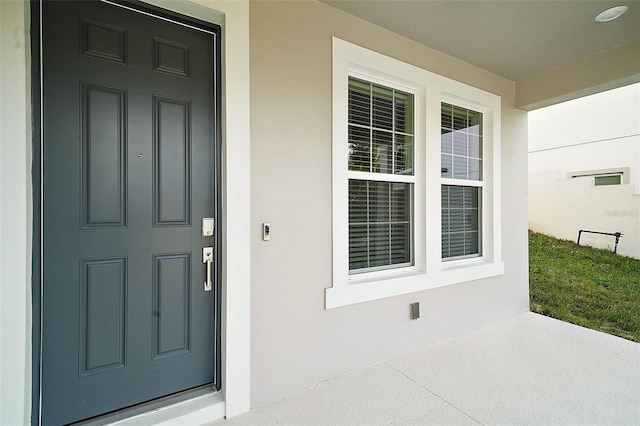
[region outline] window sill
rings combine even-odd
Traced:
[[[432,289],[449,285],[458,284],[496,276],[504,275],[504,262],[489,262],[477,260],[473,262],[458,263],[454,265],[443,265],[443,270],[429,273],[420,272],[412,274],[355,283],[349,283],[346,279],[344,284],[325,289],[325,308],[329,309],[421,291]]]

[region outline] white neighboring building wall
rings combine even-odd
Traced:
[[[576,240],[580,229],[612,233],[619,232],[624,234],[618,246],[618,254],[640,258],[640,84],[636,84],[542,109],[529,112],[529,226],[532,230],[565,239]],[[580,243],[613,250],[615,238],[610,236],[583,234]],[[620,184],[602,185],[601,176],[621,176],[609,178]]]

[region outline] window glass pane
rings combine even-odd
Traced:
[[[348,108],[349,113],[348,118],[349,123],[362,125],[366,126],[370,126],[371,122],[371,84],[361,80],[351,78],[349,79]]]
[[[349,269],[354,270],[368,268],[369,264],[368,247],[368,225],[349,225]]]
[[[391,265],[390,258],[390,225],[386,224],[370,224],[369,229],[369,267],[376,267]]]
[[[450,250],[449,238],[449,234],[447,233],[448,234],[443,233],[442,236],[442,249],[443,257],[448,257],[444,255],[446,252],[447,256]]]
[[[407,264],[411,262],[411,249],[410,224],[408,223],[394,223],[391,225],[390,246],[390,252],[391,264]]]
[[[455,233],[464,229],[464,210],[461,208],[448,208],[449,217],[449,221],[450,233]]]
[[[471,180],[481,180],[482,176],[481,177],[482,167],[482,161],[478,159],[470,158],[468,160],[468,179]]]
[[[392,174],[392,163],[393,159],[392,155],[393,143],[393,134],[388,132],[373,130],[372,153],[372,171],[376,173],[383,173]]]
[[[467,154],[467,134],[459,131],[455,131],[452,135],[453,139],[453,152],[455,155],[466,156]]]
[[[407,175],[413,175],[413,151],[414,147],[413,136],[395,134],[394,155],[394,174]]]
[[[468,124],[468,113],[467,115],[468,110],[464,108],[453,106],[452,112],[453,118],[453,130],[459,130],[463,129],[465,130],[469,127]]]
[[[467,130],[469,134],[476,135],[482,135],[482,113],[475,111],[471,110],[467,110],[468,114],[468,126]]]
[[[393,89],[373,84],[372,87],[372,123],[373,127],[388,130],[393,130]]]
[[[349,170],[369,172],[371,167],[370,144],[371,142],[370,129],[352,126],[349,126],[348,132],[349,154],[348,164],[349,166]]]
[[[405,183],[371,181],[350,179],[349,184],[349,268],[351,272],[372,270],[370,268],[380,268],[410,265],[412,260],[411,254],[412,240],[411,233],[413,184]]]
[[[474,135],[468,134],[468,156],[474,158],[481,158],[481,148],[482,150],[481,141],[481,137],[478,135]]]
[[[443,256],[443,258],[452,257],[456,257],[464,255],[465,244],[464,237],[464,233],[453,232],[449,234],[449,252],[448,256]]]
[[[621,174],[616,174],[618,175],[596,176],[594,178],[594,185],[596,186],[613,185],[620,185],[621,183]]]
[[[453,169],[453,159],[451,155],[442,153],[444,154],[441,154],[441,177],[445,178],[450,178],[452,177]]]
[[[452,118],[453,109],[452,105],[447,104],[442,102],[441,109],[441,127],[444,129],[448,129],[449,131],[453,129]]]
[[[442,155],[441,176],[455,179],[476,180],[482,180],[482,113],[442,102],[441,107],[441,154],[453,154],[452,158]]]
[[[409,185],[402,183],[390,183],[390,210],[391,221],[397,223],[408,223],[410,219],[411,195]]]
[[[390,183],[386,182],[379,182],[371,181],[368,182],[369,192],[369,222],[383,222],[388,223],[390,218],[390,204],[389,191]]]
[[[394,128],[396,132],[411,134],[414,132],[414,98],[412,94],[402,92],[395,90],[395,124]]]
[[[467,179],[468,173],[467,165],[467,161],[466,157],[458,156],[453,156],[453,178],[458,179]]]
[[[442,185],[442,258],[471,257],[480,255],[480,236],[479,232],[480,212],[480,188],[472,187]]]
[[[442,128],[441,131],[441,152],[446,153],[452,153],[453,145],[453,133],[452,131],[448,129]]]
[[[349,224],[362,224],[366,225],[368,221],[368,181],[356,180],[349,180],[349,189],[348,193],[349,197]]]

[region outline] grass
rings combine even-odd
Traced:
[[[570,241],[556,239],[552,237],[529,231],[529,244],[530,300],[532,311],[561,320],[621,337],[636,342],[640,342],[640,260],[613,254],[609,251],[585,246],[579,246]]]

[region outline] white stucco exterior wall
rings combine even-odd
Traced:
[[[399,36],[317,2],[295,1],[255,1],[250,4],[251,40],[251,215],[252,227],[251,370],[252,406],[259,405],[333,377],[427,345],[435,341],[467,331],[528,310],[526,207],[526,160],[527,116],[513,107],[514,83]],[[502,248],[506,271],[503,276],[332,309],[324,310],[324,290],[332,284],[331,110],[332,36],[361,46],[493,93],[502,96],[502,218]],[[416,321],[409,320],[409,302],[420,302],[422,317]],[[271,241],[261,240],[261,222],[271,222]]]
[[[31,135],[30,97],[29,24],[28,4],[21,1],[0,1],[0,231],[0,425],[17,425],[29,423],[31,406],[30,384],[31,378],[31,288],[30,284],[31,270]]]
[[[529,225],[531,229],[566,239],[575,240],[580,229],[608,232],[624,232],[618,251],[622,254],[640,258],[640,84],[635,84],[531,112],[529,116]],[[593,172],[600,170],[624,170],[623,185],[594,187],[591,177],[571,179],[572,174],[583,172]],[[602,248],[613,248],[614,238],[585,235],[581,241]]]
[[[576,241],[580,229],[612,233],[619,232],[624,234],[620,240],[617,252],[622,255],[640,258],[640,195],[634,194],[630,184],[610,186],[593,186],[592,178],[586,177],[571,179],[562,178],[558,172],[541,172],[529,175],[529,199],[530,205],[529,225],[532,230],[565,239]],[[610,236],[598,235],[583,233],[580,243],[606,249],[613,250],[616,238]]]
[[[586,142],[610,140],[640,133],[640,83],[619,88],[529,112],[529,151],[534,152],[546,149],[564,147]]]

